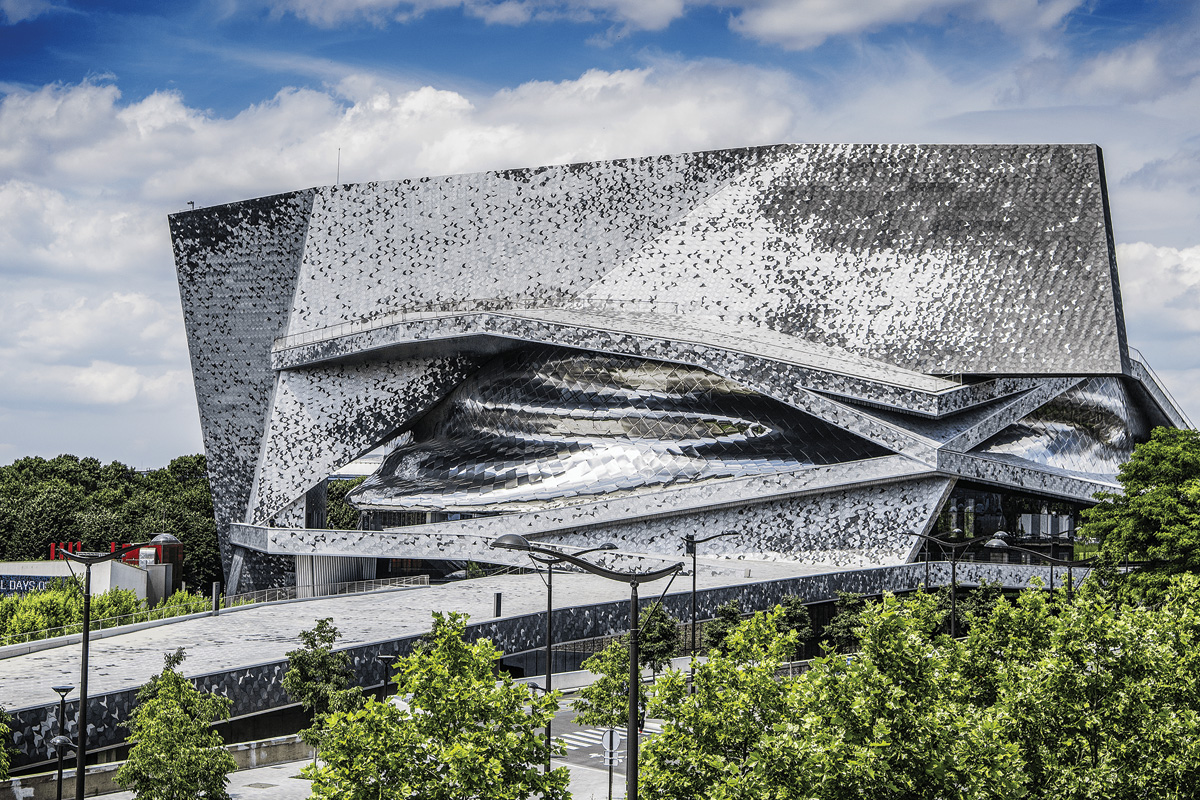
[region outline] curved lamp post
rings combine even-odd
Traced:
[[[552,688],[552,630],[553,608],[552,591],[553,565],[565,561],[560,556],[548,557],[542,557],[530,553],[529,557],[535,562],[545,565],[547,569],[547,577],[546,582],[547,596],[546,633],[545,640],[546,662],[545,687],[543,691],[548,694]],[[549,772],[551,767],[550,758],[552,740],[551,731],[551,722],[548,720],[545,730],[547,749],[545,772]],[[616,550],[616,545],[610,542],[599,546],[578,551],[572,555],[578,556],[588,553],[604,550]]]
[[[57,551],[64,557],[85,565],[84,597],[79,708],[77,718],[76,779],[76,800],[84,800],[88,730],[87,726],[88,682],[88,660],[90,635],[91,567],[95,564],[117,559],[132,551],[148,546],[150,543],[141,543],[126,546],[109,553],[72,553],[65,550]]]
[[[912,535],[936,544],[944,549],[950,549],[951,573],[951,604],[952,604],[950,625],[952,638],[957,638],[957,616],[956,611],[957,585],[956,568],[962,551],[974,544],[989,538],[985,535],[961,542],[946,541],[935,537],[920,533],[910,533]],[[952,534],[961,534],[963,530],[955,528]]]
[[[695,691],[694,681],[695,667],[694,661],[697,650],[696,632],[697,612],[697,544],[704,543],[720,537],[734,535],[738,531],[726,531],[706,537],[697,539],[694,533],[690,533],[682,537],[685,545],[685,554],[690,555],[692,559],[691,616],[690,620],[691,636],[691,648],[692,664],[689,684],[691,692]]]
[[[600,577],[629,584],[631,590],[630,611],[630,664],[628,725],[627,729],[628,747],[627,800],[638,800],[638,692],[640,681],[640,670],[638,664],[639,615],[637,586],[643,582],[650,582],[678,572],[683,566],[683,561],[664,568],[643,573],[635,573],[610,570],[585,561],[574,555],[532,544],[522,536],[515,534],[505,534],[494,540],[491,547],[539,554],[553,559],[571,564]]]
[[[1086,566],[1096,561],[1099,556],[1094,556],[1090,558],[1081,560],[1066,560],[1053,557],[1031,549],[1009,544],[998,533],[983,546],[993,550],[1011,550],[1029,554],[1051,564],[1051,579],[1050,592],[1054,592],[1053,579],[1053,566],[1065,566],[1068,571],[1068,602],[1073,601],[1073,568],[1077,566]]]

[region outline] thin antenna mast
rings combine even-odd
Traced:
[[[340,185],[340,154],[341,150],[340,146],[337,150],[337,169],[335,181],[335,185]]]

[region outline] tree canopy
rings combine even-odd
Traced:
[[[501,654],[486,638],[472,643],[465,642],[466,615],[435,613],[430,645],[397,660],[395,681],[401,704],[370,699],[358,709],[330,714],[321,735],[321,763],[305,768],[303,774],[312,780],[313,797],[343,800],[517,800],[536,796],[554,800],[568,799],[569,772],[562,767],[543,774],[547,745],[542,729],[558,708],[558,692],[540,695],[506,675],[498,678],[495,669]]]
[[[1098,493],[1096,506],[1083,512],[1084,522],[1079,531],[1082,536],[1101,540],[1101,553],[1109,563],[1118,564],[1126,560],[1153,562],[1149,566],[1120,581],[1130,600],[1156,602],[1161,600],[1172,575],[1184,572],[1200,572],[1200,431],[1159,427],[1153,431],[1150,440],[1136,446],[1129,461],[1121,466],[1118,477],[1123,493]]]
[[[680,648],[680,640],[679,623],[677,619],[668,614],[660,602],[653,602],[643,613],[640,620],[639,651],[639,666],[650,669],[657,673],[669,665],[671,660],[677,656]]]
[[[624,728],[628,723],[629,675],[630,652],[627,637],[622,636],[613,640],[602,650],[595,653],[582,663],[582,668],[598,675],[597,679],[581,689],[578,697],[572,704],[579,724],[613,728]],[[649,696],[645,686],[639,682],[638,693],[638,719],[644,718]]]
[[[120,785],[133,790],[138,800],[229,800],[227,773],[237,769],[233,757],[223,746],[220,735],[209,724],[227,716],[231,705],[229,698],[198,691],[177,669],[185,657],[181,649],[165,656],[164,670],[151,679],[138,693],[139,704],[128,724],[134,744],[124,765],[118,770],[115,780]]]
[[[346,710],[359,706],[362,701],[361,689],[351,685],[351,674],[348,655],[343,651],[333,650],[340,633],[329,617],[317,621],[313,629],[300,631],[302,647],[288,652],[288,667],[282,682],[284,690],[306,710],[312,714],[313,726],[301,732],[304,739],[314,745],[319,742],[319,734],[329,713],[336,710]]]
[[[312,727],[301,731],[302,738],[314,745],[318,744],[320,731],[331,711],[353,709],[362,703],[362,692],[359,687],[350,685],[350,659],[344,650],[333,650],[342,634],[335,625],[333,616],[327,616],[309,630],[300,632],[300,648],[288,651],[288,670],[283,675],[283,691],[312,714]]]
[[[714,651],[696,670],[696,694],[689,696],[682,672],[669,671],[652,696],[650,713],[664,720],[664,733],[645,744],[641,789],[645,797],[660,800],[702,797],[720,800],[976,800],[1010,798],[1081,800],[1196,797],[1200,766],[1200,576],[1173,578],[1160,608],[1115,604],[1105,589],[1093,585],[1071,601],[1031,588],[1013,602],[999,595],[970,613],[972,625],[964,641],[943,634],[946,613],[935,594],[922,593],[866,604],[857,614],[858,651],[851,657],[829,651],[797,678],[777,677],[777,666],[794,645],[795,633],[778,634],[780,610],[751,616],[729,635],[726,652]]]
[[[206,586],[221,576],[212,503],[204,455],[182,456],[171,461],[167,467],[142,473],[116,461],[103,466],[97,459],[62,455],[52,458],[26,457],[0,468],[0,558],[7,560],[38,560],[48,558],[51,542],[82,541],[86,550],[108,550],[110,542],[141,542],[162,531],[175,535],[184,545],[183,580],[193,586]]]

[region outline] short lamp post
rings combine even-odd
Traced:
[[[57,759],[57,800],[62,800],[63,763],[65,751],[72,743],[70,738],[66,736],[65,711],[66,696],[75,689],[72,685],[57,685],[52,687],[53,691],[57,693],[59,697],[58,713],[57,720],[58,734],[51,740],[51,744],[55,746]]]
[[[685,547],[685,554],[691,556],[692,562],[692,576],[690,622],[690,633],[692,662],[690,680],[691,691],[695,692],[695,658],[697,651],[697,637],[696,633],[697,617],[697,544],[704,543],[720,537],[734,535],[737,531],[725,531],[698,539],[693,532],[682,537]]]
[[[561,563],[565,560],[559,556],[549,557],[536,556],[531,553],[530,558],[537,563],[543,564],[547,569],[546,585],[547,589],[547,601],[545,647],[546,664],[545,669],[545,685],[544,692],[548,694],[552,690],[553,594],[552,584],[554,564]],[[552,739],[550,721],[548,721],[545,730],[547,749],[545,772],[549,773],[551,766],[550,759]],[[602,550],[616,550],[616,545],[610,542],[599,546],[575,552],[575,556]]]
[[[631,592],[630,609],[630,668],[628,701],[629,705],[627,735],[628,743],[627,800],[638,800],[638,701],[640,682],[639,655],[638,651],[639,629],[638,584],[644,582],[650,582],[677,573],[683,566],[682,562],[657,570],[640,573],[622,572],[603,568],[579,558],[575,555],[531,544],[528,540],[518,534],[505,534],[493,541],[491,547],[539,554],[560,561],[564,561],[600,577],[629,584]]]
[[[1043,560],[1051,565],[1051,575],[1050,592],[1054,591],[1053,570],[1055,566],[1066,567],[1068,572],[1067,585],[1068,602],[1072,602],[1074,585],[1073,576],[1073,568],[1087,566],[1097,561],[1097,556],[1081,560],[1066,560],[1053,557],[1034,550],[1010,544],[998,534],[984,545],[987,549],[996,550],[1015,551],[1027,554]]]
[[[66,751],[73,745],[73,741],[67,736],[60,734],[51,739],[50,744],[56,748],[58,760],[57,777],[57,800],[62,800],[63,772],[63,757]]]
[[[951,614],[950,625],[952,638],[957,638],[957,608],[956,604],[957,596],[957,565],[962,553],[970,546],[990,538],[986,536],[976,537],[966,541],[957,542],[944,540],[921,533],[913,533],[911,534],[950,551],[951,573]],[[956,528],[951,533],[956,536],[961,535],[964,531]]]
[[[72,553],[65,550],[59,551],[62,556],[85,565],[81,668],[79,706],[77,717],[76,770],[76,800],[84,800],[88,733],[87,719],[88,689],[88,662],[90,633],[91,569],[93,565],[120,558],[128,553],[150,544],[140,543],[121,548],[109,553]]]

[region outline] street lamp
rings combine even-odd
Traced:
[[[1053,557],[1034,550],[1010,544],[998,535],[986,543],[984,547],[995,550],[1013,550],[1031,555],[1050,563],[1051,567],[1051,581],[1050,590],[1053,594],[1053,566],[1065,566],[1068,571],[1068,601],[1073,602],[1073,568],[1077,566],[1085,566],[1097,561],[1098,555],[1090,558],[1081,560],[1066,560]]]
[[[546,586],[547,590],[546,639],[545,645],[546,655],[546,679],[544,692],[548,694],[552,688],[552,626],[553,608],[552,589],[553,565],[565,561],[558,556],[544,558],[530,554],[530,559],[547,567]],[[545,771],[548,775],[550,770],[551,746],[552,742],[551,731],[551,721],[547,721],[545,732],[547,748]],[[603,550],[615,550],[617,546],[610,542],[599,546],[578,551],[572,555],[578,556],[588,553]]]
[[[62,800],[63,761],[64,757],[65,745],[71,745],[71,740],[65,734],[65,698],[75,687],[68,685],[56,685],[51,689],[59,695],[58,718],[58,735],[51,740],[51,744],[56,747],[58,777],[57,784],[57,800]]]
[[[631,590],[630,609],[630,665],[628,725],[627,729],[628,749],[627,800],[638,800],[638,694],[640,683],[640,670],[638,664],[639,614],[637,586],[642,582],[650,582],[678,572],[683,566],[682,562],[660,569],[641,573],[621,572],[604,568],[578,558],[574,555],[531,544],[528,540],[518,534],[505,534],[493,541],[490,547],[536,553],[572,564],[600,577],[629,584]]]
[[[57,782],[57,800],[62,800],[63,770],[63,754],[74,742],[67,736],[60,734],[51,739],[50,744],[56,748],[58,759]]]
[[[956,567],[960,557],[960,552],[974,544],[989,538],[988,536],[982,536],[961,542],[946,541],[935,537],[920,533],[909,534],[934,543],[945,549],[949,547],[951,555],[951,616],[950,625],[952,638],[957,638],[957,615],[956,611],[957,589]],[[961,535],[963,530],[955,528],[951,534],[956,536]]]
[[[714,539],[735,534],[738,531],[724,531],[698,540],[693,533],[689,533],[682,537],[685,545],[685,554],[690,555],[692,559],[691,620],[690,618],[691,638],[691,654],[692,658],[690,684],[691,690],[694,694],[695,688],[694,682],[695,666],[695,660],[697,649],[696,634],[697,612],[697,544],[707,542]]]
[[[113,550],[109,553],[74,553],[64,550],[59,551],[62,557],[85,564],[84,599],[81,668],[79,708],[77,717],[76,780],[76,800],[84,800],[87,746],[88,660],[90,635],[91,567],[95,564],[113,560],[149,544],[140,543]]]

